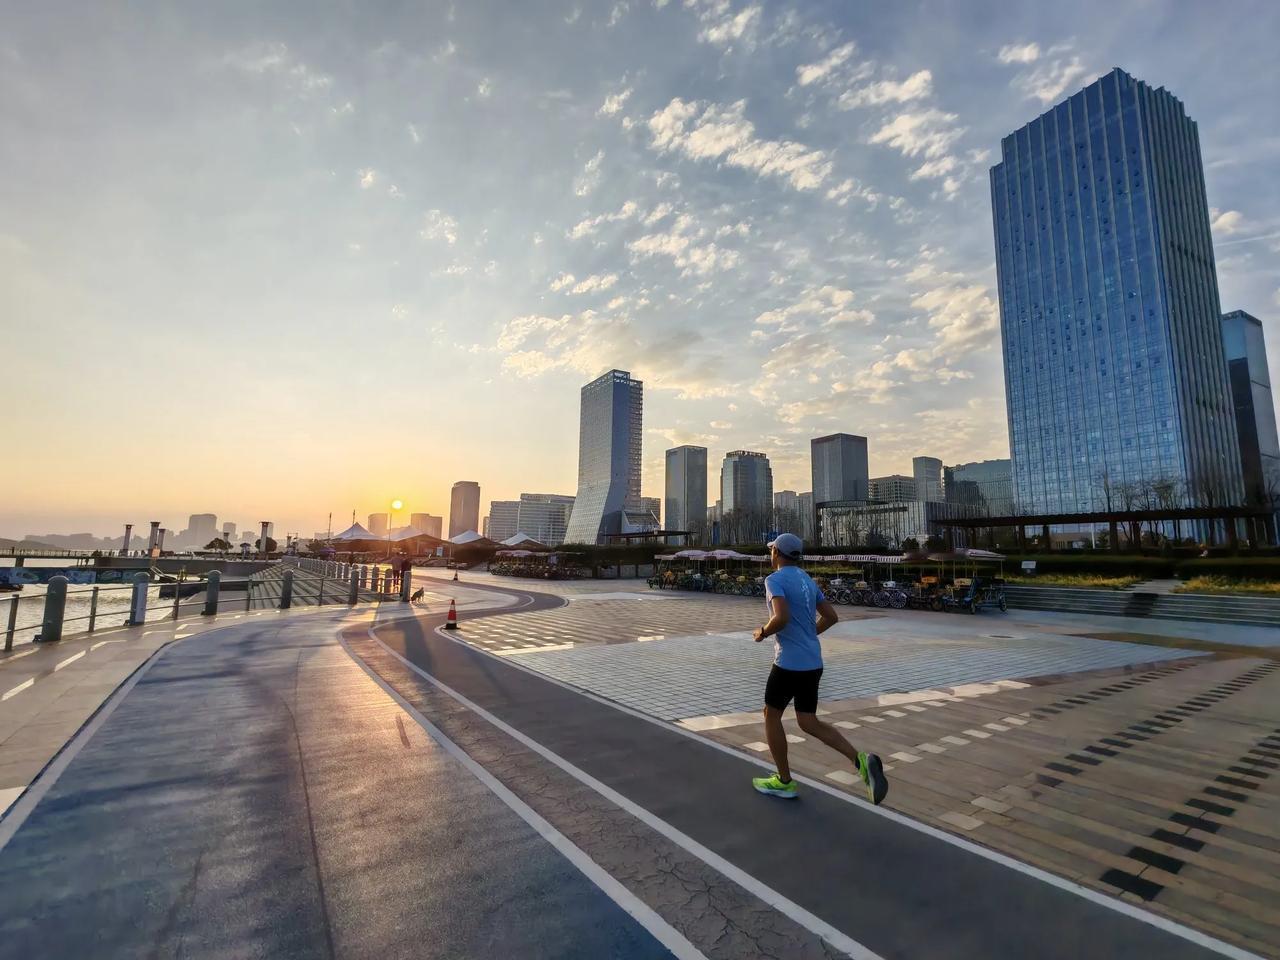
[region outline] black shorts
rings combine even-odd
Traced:
[[[790,670],[773,665],[765,689],[765,704],[782,712],[794,700],[796,713],[817,713],[819,683],[823,669],[800,671]]]

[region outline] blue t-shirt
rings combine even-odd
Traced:
[[[783,597],[788,604],[790,619],[786,626],[775,635],[775,664],[783,669],[801,671],[820,669],[823,665],[820,643],[816,629],[817,604],[825,599],[819,587],[803,570],[795,566],[784,566],[765,578],[765,597],[771,616],[773,597]]]

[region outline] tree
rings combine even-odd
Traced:
[[[899,546],[903,552],[918,552],[920,549],[919,541],[913,537],[909,537],[902,540]]]
[[[944,539],[936,535],[931,535],[926,539],[925,548],[930,552],[937,552],[945,549],[946,545]]]
[[[308,543],[306,548],[308,553],[315,554],[320,554],[327,546],[323,541],[315,540],[310,540]]]
[[[224,538],[216,537],[209,542],[203,549],[207,550],[224,552],[231,549],[231,544]]]
[[[277,542],[274,538],[268,537],[267,540],[266,552],[269,553],[276,552],[278,546]],[[261,544],[262,542],[260,538],[254,540],[254,548],[258,550],[262,549]]]

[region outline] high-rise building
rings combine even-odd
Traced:
[[[1116,69],[1002,140],[1002,160],[990,170],[998,285],[1015,498],[1019,514],[1068,513],[1121,507],[1115,492],[1164,483],[1185,490],[1190,503],[1238,502],[1243,493],[1235,423],[1224,357],[1217,280],[1197,127],[1176,97]]]
[[[459,481],[454,484],[451,491],[451,497],[449,521],[449,539],[468,531],[479,532],[480,485],[473,481]]]
[[[701,542],[702,532],[706,525],[707,503],[707,448],[699,446],[683,445],[665,451],[665,529],[691,531],[690,542]]]
[[[961,504],[979,508],[980,515],[996,517],[1014,515],[1014,506],[1011,461],[1006,458],[960,464],[944,468],[944,499],[948,504]]]
[[[918,456],[913,458],[912,464],[915,487],[915,499],[926,502],[940,502],[944,501],[943,490],[943,464],[940,459],[923,456]]]
[[[230,543],[235,539],[237,531],[237,525],[233,522],[224,522],[222,525],[222,538]]]
[[[412,513],[410,519],[410,526],[418,532],[437,538],[441,538],[443,526],[443,518],[425,513]]]
[[[621,533],[626,525],[625,508],[638,505],[641,493],[643,382],[632,378],[628,372],[614,369],[587,384],[581,389],[578,488],[566,536],[567,543],[601,543],[607,535]]]
[[[727,453],[722,463],[720,486],[722,542],[744,543],[756,541],[768,533],[772,525],[773,493],[773,478],[770,462],[765,454],[751,451],[740,450]]]
[[[368,516],[367,530],[375,537],[380,538],[384,538],[388,535],[389,529],[389,515],[386,513],[373,513]]]
[[[180,538],[175,537],[175,547],[179,541],[202,547],[219,536],[216,514],[197,514],[189,516],[187,529],[183,533]]]
[[[491,501],[488,516],[488,530],[483,535],[493,540],[500,542],[515,536],[519,529],[520,501]]]
[[[482,518],[480,534],[486,539],[490,539],[490,519],[488,515],[486,515]]]
[[[797,507],[803,528],[802,539],[811,544],[816,542],[816,517],[812,492],[802,492],[797,494]]]
[[[868,497],[869,478],[866,437],[839,433],[811,440],[812,493],[815,505],[831,501],[865,501]]]
[[[1243,311],[1232,311],[1222,317],[1225,354],[1235,413],[1241,463],[1247,502],[1275,507],[1280,506],[1280,443],[1277,439],[1277,425],[1269,375],[1262,321]]]
[[[567,495],[522,493],[519,505],[517,531],[546,545],[555,546],[564,542],[568,524],[575,498]]]
[[[641,513],[651,515],[654,521],[658,524],[657,528],[661,528],[662,508],[662,499],[658,497],[640,497],[636,503]]]
[[[775,511],[782,512],[793,512],[798,508],[799,496],[795,490],[784,490],[782,491],[775,491],[773,499]]]
[[[868,500],[877,503],[895,503],[917,500],[917,483],[915,478],[897,474],[870,479],[868,489]]]

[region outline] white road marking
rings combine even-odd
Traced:
[[[116,639],[114,640],[104,640],[96,642],[89,647],[90,651],[95,650],[104,645],[112,643],[121,643],[126,642],[122,639]]]
[[[603,892],[676,956],[682,960],[706,960],[705,955],[650,907],[591,858],[462,749],[402,696],[350,649],[345,640],[339,637],[339,643],[357,665],[455,759],[528,824]],[[423,672],[424,677],[475,712],[481,709]],[[492,724],[501,725],[501,721],[482,713]],[[385,647],[369,627],[368,633],[376,642]]]
[[[882,806],[870,806],[849,793],[793,771],[794,779],[841,801],[857,805],[868,813],[891,820],[898,824],[1033,878],[1110,910],[1166,932],[1232,960],[1264,960],[1260,956],[1101,892],[1082,885]],[[534,677],[669,731],[673,731],[759,768],[760,761],[730,746],[705,737],[681,724],[673,724],[526,667],[515,660],[507,660],[510,664]],[[416,672],[434,682],[433,678],[379,641],[377,642]],[[438,627],[436,632],[441,638],[468,646]],[[945,706],[943,701],[924,701],[930,705]],[[946,702],[959,702],[959,698],[949,697]],[[532,597],[526,594],[523,600],[532,603]],[[890,771],[893,765],[885,765],[884,770]],[[1001,731],[1010,729],[996,725]]]
[[[12,653],[0,659],[0,665],[27,656],[34,654],[38,650],[34,649],[31,649],[16,653]]]
[[[54,670],[55,672],[73,663],[82,658],[86,655],[87,651],[80,651],[80,652],[62,661],[55,665]]]
[[[958,746],[967,745],[970,741],[951,735],[940,737],[940,741]]]
[[[6,701],[12,697],[20,693],[33,685],[35,681],[34,677],[28,679],[7,691],[0,697],[0,701]]]
[[[857,718],[860,720],[867,723],[880,723],[885,721],[879,716],[867,715]]]
[[[901,711],[893,710],[888,710],[884,712],[884,716],[894,718],[898,718],[905,717],[907,714]]]
[[[913,763],[923,759],[918,756],[905,752],[898,752],[890,755],[892,758],[904,763]]]
[[[992,722],[984,724],[984,728],[998,732],[1007,732],[1010,728],[1001,724]]]
[[[951,811],[939,815],[938,819],[964,830],[972,830],[984,825],[984,821],[961,812],[957,811]]]
[[[862,725],[860,724],[845,720],[841,720],[834,723],[835,726],[847,729],[857,729]]]
[[[1008,723],[1016,726],[1026,725],[1029,721],[1016,716],[1001,717],[1002,722]]]
[[[984,739],[992,737],[990,733],[976,729],[967,729],[962,732],[969,736],[978,739]]]
[[[763,752],[769,750],[767,743],[761,741],[747,742],[743,746],[748,749],[759,752]]]
[[[913,712],[925,712],[925,708],[912,704],[905,704],[904,707],[907,710]]]
[[[797,744],[805,742],[806,738],[791,734],[786,734],[786,740],[788,743]]]
[[[913,748],[917,750],[929,753],[938,754],[946,752],[946,748],[933,743],[926,743],[928,742],[918,744]]]
[[[811,913],[703,845],[495,716],[387,646],[370,628],[368,632],[372,640],[411,670],[456,701],[622,809],[784,915],[856,960],[884,960],[876,954],[819,917]],[[408,709],[413,709],[340,640],[371,677]],[[680,728],[659,721],[667,730]],[[743,756],[736,751],[725,750],[736,756]],[[702,738],[689,733],[702,743]]]
[[[837,770],[825,773],[826,778],[842,784],[851,785],[860,782],[859,778],[846,770]]]

